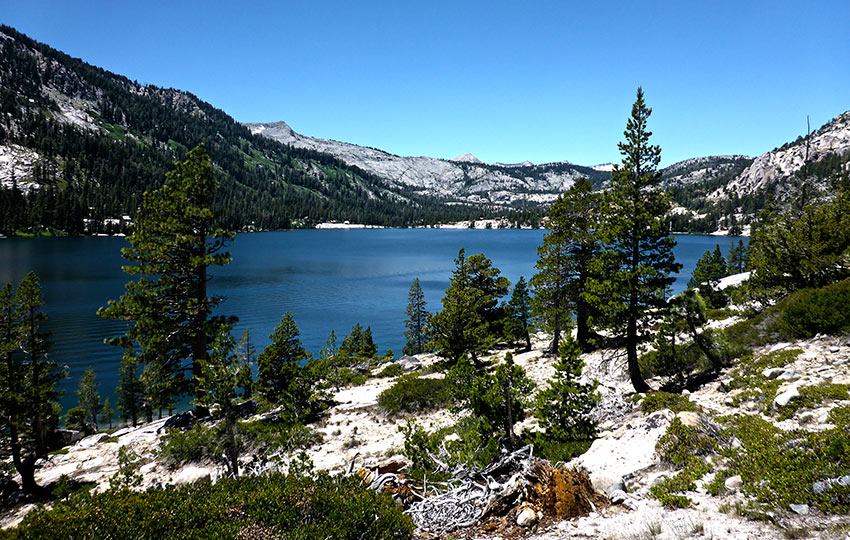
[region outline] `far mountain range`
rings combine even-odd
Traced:
[[[468,153],[449,160],[426,157],[402,157],[379,149],[301,135],[284,122],[240,125],[225,112],[185,91],[144,85],[78,60],[5,26],[0,26],[0,233],[62,230],[76,234],[125,231],[141,201],[141,193],[162,184],[165,172],[193,146],[204,142],[222,184],[214,207],[224,225],[239,230],[278,229],[334,220],[393,226],[423,225],[481,217],[505,217],[512,223],[536,223],[556,197],[583,176],[602,189],[610,178],[611,164],[584,166],[567,162],[487,164]],[[850,112],[845,112],[812,133],[756,158],[744,156],[714,156],[689,159],[662,169],[662,179],[674,197],[673,230],[696,232],[739,231],[771,200],[782,204],[794,199],[804,183],[815,193],[829,194],[839,176],[847,174],[850,155]]]

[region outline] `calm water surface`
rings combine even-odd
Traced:
[[[544,230],[371,229],[367,230],[303,230],[239,235],[229,248],[234,260],[229,266],[214,269],[210,293],[226,297],[218,312],[238,316],[237,337],[248,327],[259,351],[269,342],[268,337],[285,312],[293,311],[305,348],[317,354],[332,329],[336,331],[339,343],[356,322],[370,326],[381,353],[391,348],[399,356],[404,344],[404,316],[410,284],[418,276],[430,311],[438,310],[459,249],[465,247],[467,255],[484,252],[513,284],[520,276],[531,277]],[[129,278],[122,270],[121,248],[127,245],[125,238],[80,238],[0,239],[0,285],[10,282],[17,284],[28,271],[36,271],[42,283],[48,320],[44,328],[53,333],[52,357],[68,367],[69,375],[62,383],[65,394],[61,401],[65,409],[76,404],[75,392],[80,375],[90,365],[96,370],[102,396],[111,396],[116,384],[120,350],[102,343],[104,338],[123,333],[122,322],[101,320],[95,310],[121,295]],[[725,254],[738,238],[684,235],[677,237],[676,258],[684,266],[673,290],[682,291],[703,251],[719,245]]]

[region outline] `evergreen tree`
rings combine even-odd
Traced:
[[[240,361],[240,367],[238,375],[238,385],[242,392],[242,397],[246,399],[250,399],[252,395],[253,377],[252,364],[253,366],[253,359],[256,354],[256,349],[251,341],[250,335],[250,331],[247,327],[243,333],[237,346],[238,354]]]
[[[139,369],[137,361],[131,350],[125,350],[119,370],[119,384],[116,390],[116,395],[118,399],[117,405],[119,410],[121,419],[128,422],[132,422],[133,427],[137,427],[139,415],[142,410],[143,390],[141,381],[139,380],[138,369]]]
[[[443,310],[430,316],[427,323],[431,331],[432,344],[439,354],[451,364],[456,363],[464,354],[468,354],[476,366],[481,367],[477,355],[488,350],[494,343],[496,334],[494,324],[501,311],[496,309],[498,298],[506,294],[510,284],[483,254],[465,257],[465,250],[461,249],[455,261],[455,269],[450,280],[450,284],[442,300]]]
[[[559,361],[555,366],[555,374],[548,384],[547,388],[538,394],[534,413],[542,430],[544,439],[561,443],[565,442],[586,441],[595,437],[596,431],[595,423],[591,417],[591,412],[600,399],[597,390],[598,382],[586,383],[580,382],[584,363],[581,359],[581,349],[572,337],[567,337],[561,344]]]
[[[728,274],[726,260],[717,244],[714,250],[706,250],[702,257],[698,261],[688,284],[688,288],[699,288],[702,284],[706,284],[710,287],[714,287],[720,280]]]
[[[0,352],[3,362],[0,378],[0,418],[15,469],[20,474],[22,490],[30,495],[41,491],[34,478],[36,460],[47,457],[47,444],[51,433],[58,425],[59,406],[57,401],[61,394],[56,390],[55,384],[66,375],[48,356],[49,343],[47,335],[38,330],[47,317],[39,310],[43,303],[39,281],[36,275],[30,271],[14,291],[10,283],[0,290]]]
[[[355,323],[350,332],[343,340],[336,354],[336,363],[337,367],[348,367],[365,362],[368,363],[377,357],[377,345],[374,343],[370,327],[363,328],[360,323]]]
[[[218,417],[222,418],[223,423],[213,429],[211,443],[215,448],[210,452],[214,458],[222,459],[230,476],[235,477],[239,475],[239,455],[242,449],[242,441],[237,436],[236,418],[237,392],[239,385],[239,372],[241,368],[241,362],[234,352],[236,344],[230,333],[230,325],[222,323],[215,335],[209,357],[201,361],[201,370],[198,382],[204,391],[199,394],[202,406],[214,411]]]
[[[531,323],[531,310],[532,302],[525,279],[521,276],[517,282],[505,310],[506,311],[505,334],[509,341],[513,343],[519,342],[523,343],[526,351],[531,350],[531,341],[530,337]]]
[[[299,421],[316,411],[316,397],[312,379],[302,365],[310,358],[310,354],[305,350],[299,338],[300,333],[291,312],[286,312],[270,337],[271,342],[258,357],[257,361],[259,370],[258,385],[263,396],[271,403],[283,405],[293,421]]]
[[[410,288],[408,297],[409,301],[405,313],[407,317],[405,322],[406,326],[405,335],[407,342],[403,350],[403,354],[419,354],[425,351],[425,346],[428,340],[427,333],[427,319],[429,314],[425,308],[426,304],[424,297],[424,293],[420,285],[419,279],[415,278]]]
[[[601,310],[607,327],[622,340],[626,350],[629,375],[636,392],[648,392],[650,388],[643,379],[638,363],[637,345],[649,335],[650,316],[661,316],[666,308],[666,296],[675,278],[670,276],[681,268],[675,261],[673,250],[675,243],[664,218],[669,208],[669,196],[660,187],[660,173],[656,170],[660,160],[660,146],[648,144],[651,132],[647,130],[647,122],[652,110],[645,105],[642,88],[638,88],[637,95],[625,132],[625,141],[617,145],[624,159],[621,166],[614,165],[610,190],[606,192],[603,199],[599,233],[605,245],[602,255],[594,265],[601,271],[605,270],[607,275],[591,278],[588,297],[597,308]]]
[[[587,300],[587,291],[593,272],[592,264],[601,249],[596,232],[598,228],[600,195],[593,192],[593,186],[587,179],[581,178],[565,193],[556,200],[551,209],[549,225],[550,232],[545,235],[543,243],[538,249],[537,274],[532,278],[535,294],[537,311],[542,319],[547,322],[553,337],[550,353],[558,353],[561,334],[569,325],[571,310],[576,316],[577,338],[581,349],[589,349],[591,336],[590,321],[594,308]]]
[[[147,363],[156,362],[153,370],[145,370],[149,378],[161,376],[164,380],[149,380],[149,388],[154,389],[160,407],[166,402],[163,393],[167,392],[174,396],[189,392],[197,392],[195,380],[200,373],[200,361],[206,359],[208,335],[220,321],[210,313],[222,300],[207,294],[208,268],[229,263],[230,255],[222,250],[225,243],[233,237],[232,233],[215,227],[211,204],[217,185],[209,159],[202,144],[188,152],[186,161],[176,163],[176,169],[166,174],[166,183],[162,188],[146,193],[132,233],[128,238],[131,247],[122,249],[124,258],[134,264],[122,267],[128,274],[141,276],[138,281],[126,284],[126,292],[119,301],[110,301],[108,306],[97,311],[101,317],[130,321],[127,337],[141,352],[141,358]],[[124,342],[118,338],[110,341],[118,346]],[[187,370],[192,374],[187,380],[184,374]]]
[[[741,273],[745,271],[747,255],[747,249],[742,240],[739,239],[737,245],[731,246],[728,254],[727,265],[727,271],[730,273]]]
[[[90,420],[96,432],[99,429],[98,424],[98,417],[102,407],[101,398],[98,392],[95,371],[89,366],[80,379],[77,393],[79,406],[85,411],[84,420],[86,421]]]
[[[502,431],[504,445],[511,450],[517,442],[513,429],[514,425],[524,419],[534,385],[521,367],[514,364],[512,353],[508,352],[503,363],[499,365],[494,374],[482,369],[477,370],[462,356],[449,371],[447,377],[451,391],[462,409],[466,409],[481,420],[479,427],[481,439],[485,443],[496,433]]]
[[[100,416],[101,422],[107,422],[109,427],[108,429],[112,430],[112,423],[115,412],[112,408],[111,403],[109,398],[107,397],[103,402],[101,409]]]
[[[765,290],[776,290],[779,294],[803,288],[818,288],[845,278],[850,274],[850,267],[846,263],[850,247],[850,192],[842,190],[830,201],[823,203],[814,202],[809,204],[800,212],[792,210],[780,215],[762,214],[750,242],[748,260],[753,273],[750,280],[752,286]]]

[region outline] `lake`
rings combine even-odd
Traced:
[[[392,229],[355,229],[351,230],[304,230],[240,234],[230,246],[233,263],[213,270],[210,293],[226,297],[218,313],[239,316],[235,334],[237,338],[248,327],[259,351],[269,342],[268,337],[286,311],[293,311],[305,348],[317,354],[331,330],[335,330],[339,343],[356,322],[370,327],[381,354],[391,348],[398,358],[404,345],[404,315],[409,287],[418,276],[430,311],[438,310],[460,247],[469,255],[483,252],[513,284],[520,276],[531,277],[545,230]],[[28,271],[34,270],[41,280],[48,319],[43,328],[53,333],[52,357],[68,367],[69,376],[62,382],[64,409],[76,405],[75,393],[80,375],[90,365],[96,371],[102,396],[111,396],[116,384],[121,351],[103,343],[104,338],[123,333],[123,322],[105,321],[94,315],[98,308],[121,295],[129,278],[120,268],[124,262],[119,251],[128,244],[123,237],[75,237],[71,238],[0,238],[0,286],[10,281],[16,285]],[[673,291],[683,291],[698,258],[718,244],[725,253],[739,238],[678,234],[675,254],[683,267]]]

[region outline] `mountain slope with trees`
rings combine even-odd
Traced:
[[[0,233],[54,229],[76,234],[124,231],[141,203],[142,192],[158,188],[173,163],[184,158],[188,150],[204,142],[222,186],[213,207],[223,226],[237,230],[278,229],[336,219],[399,226],[481,216],[482,209],[423,196],[313,150],[293,148],[253,134],[222,111],[186,92],[141,84],[86,63],[33,40],[5,25],[0,30],[0,158]]]

